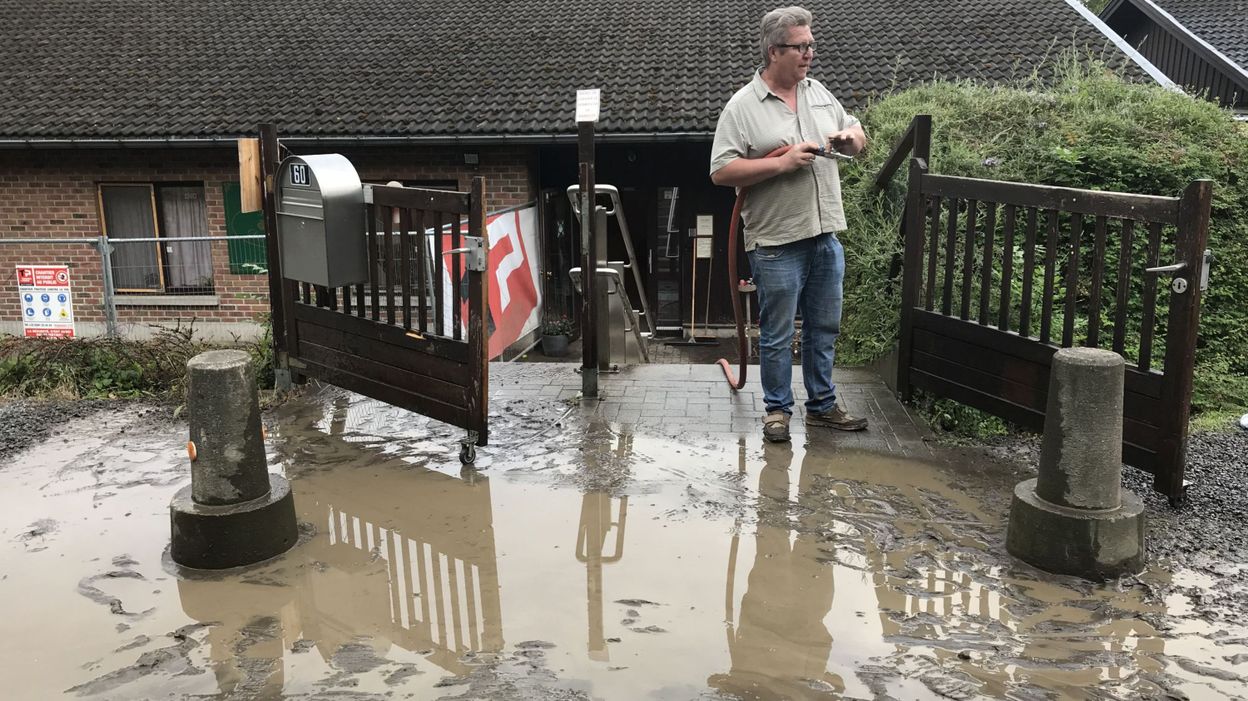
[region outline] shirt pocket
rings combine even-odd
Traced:
[[[810,110],[814,120],[816,128],[823,139],[833,133],[840,131],[842,127],[841,111],[836,103],[829,102],[825,103],[810,104]]]

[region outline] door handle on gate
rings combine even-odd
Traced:
[[[1151,274],[1155,274],[1176,273],[1185,269],[1187,265],[1186,261],[1163,266],[1147,268],[1146,267],[1145,272]]]
[[[485,272],[487,268],[483,238],[475,236],[463,236],[463,247],[443,251],[443,256],[456,255],[464,255],[466,268],[471,271],[480,272]]]

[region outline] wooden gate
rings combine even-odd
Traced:
[[[1031,430],[1043,431],[1051,358],[1056,349],[1078,345],[1111,349],[1126,358],[1123,441],[1123,462],[1153,474],[1153,487],[1177,503],[1184,494],[1185,453],[1201,292],[1204,285],[1212,182],[1193,181],[1180,197],[1146,196],[934,175],[928,172],[926,158],[911,158],[905,220],[901,325],[897,384],[904,400],[917,388],[984,410]],[[926,147],[929,137],[911,131],[911,143]]]
[[[277,366],[467,429],[460,456],[466,464],[475,460],[475,446],[488,444],[488,337],[486,322],[488,240],[485,235],[484,180],[474,177],[469,193],[364,184],[368,282],[338,289],[314,286],[282,277],[276,222],[275,184],[279,147],[274,129],[265,127],[261,140],[270,285]]]

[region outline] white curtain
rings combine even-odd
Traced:
[[[211,292],[213,286],[213,275],[210,242],[202,241],[178,242],[178,238],[208,236],[203,187],[199,186],[175,186],[160,188],[162,237],[168,273],[167,287],[172,288],[193,288]]]

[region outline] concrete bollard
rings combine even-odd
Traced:
[[[267,472],[256,387],[246,352],[229,350],[204,352],[188,361],[189,384],[187,405],[190,425],[191,484],[178,492],[171,503],[171,553],[174,561],[184,566],[205,569],[222,569],[254,563],[280,554],[294,545],[298,535],[292,494],[285,478]]]
[[[1057,351],[1052,362],[1039,476],[1019,483],[1015,489],[1007,535],[1007,550],[1014,556],[1046,571],[1080,576],[1089,579],[1103,579],[1141,571],[1145,558],[1143,503],[1137,496],[1121,487],[1121,458],[1125,361],[1116,353],[1092,348],[1068,348]]]

